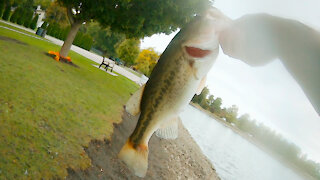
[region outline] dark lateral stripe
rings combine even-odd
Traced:
[[[172,81],[176,80],[175,76],[181,69],[180,67],[176,67],[168,73],[166,77],[163,81],[158,83],[163,83],[163,86],[157,91],[156,96],[157,96],[153,101],[150,107],[148,107],[146,112],[142,112],[139,118],[138,123],[134,131],[130,137],[130,141],[133,143],[133,147],[135,148],[139,145],[142,138],[144,134],[150,123],[153,119],[154,114],[162,101],[163,101],[163,95],[167,94],[168,90],[174,82]],[[184,57],[182,56],[175,60],[177,61],[184,61]],[[180,65],[180,62],[175,64]]]

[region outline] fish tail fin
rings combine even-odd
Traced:
[[[145,176],[147,171],[148,165],[148,146],[146,145],[138,145],[138,147],[134,148],[133,143],[132,143],[128,140],[124,146],[123,146],[118,155],[119,159],[120,159],[125,162],[125,163],[132,172],[134,172],[136,176],[143,177]]]

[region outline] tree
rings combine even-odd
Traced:
[[[125,35],[114,32],[111,31],[110,28],[104,28],[99,25],[99,23],[95,22],[89,22],[91,23],[86,23],[86,25],[82,27],[81,27],[80,31],[87,33],[93,38],[93,47],[103,52],[104,55],[111,56],[117,56],[116,53],[116,49],[120,43],[124,41],[125,39]]]
[[[65,7],[58,5],[60,4],[56,1],[54,1],[47,7],[46,12],[46,18],[45,20],[50,24],[54,23],[58,23],[61,26],[65,27],[70,25],[69,21],[68,21],[66,9]]]
[[[41,9],[47,9],[50,5],[52,1],[53,0],[35,0],[34,3],[36,5],[40,5],[41,7]]]
[[[11,5],[9,4],[7,4],[5,10],[3,14],[2,19],[7,21],[9,19],[11,11]]]
[[[135,68],[146,75],[146,76],[150,76],[151,73],[159,58],[159,56],[157,52],[152,48],[148,48],[150,49],[145,49],[140,52],[137,59],[135,61],[136,65],[133,67]]]
[[[126,40],[122,42],[116,50],[117,54],[119,58],[125,61],[125,65],[128,66],[133,65],[135,60],[138,56],[140,49],[140,41],[137,39],[126,39]]]
[[[250,122],[251,124],[250,119],[250,118],[249,114],[244,114],[240,116],[238,120],[237,127],[242,130],[248,132],[250,128]]]
[[[232,123],[236,123],[237,121],[238,111],[238,107],[236,105],[232,105],[232,107],[227,108],[226,112],[227,110],[226,118],[227,122]]]
[[[23,2],[24,4],[26,0],[13,0],[12,8],[13,7],[17,7],[23,4]]]
[[[135,0],[103,0],[97,1],[65,0],[58,0],[58,2],[66,8],[69,21],[71,25],[70,31],[60,51],[61,56],[67,56],[73,41],[79,29],[83,23],[92,20],[96,20],[105,27],[110,27],[112,32],[113,31],[126,34],[130,38],[139,38],[145,36],[149,36],[155,33],[163,32],[168,34],[176,30],[177,28],[182,26],[193,18],[195,14],[208,7],[211,1],[207,0],[178,0],[174,1],[170,0],[151,0],[147,1]]]
[[[197,103],[201,106],[202,103],[203,105],[206,101],[208,94],[209,96],[209,91],[208,87],[204,87],[199,95],[194,95],[192,99],[192,102]]]
[[[210,105],[210,111],[217,115],[219,115],[221,111],[222,99],[219,97],[215,99]]]
[[[31,23],[30,26],[31,29],[35,29],[37,25],[37,23],[39,16],[37,13],[34,18],[33,18]]]

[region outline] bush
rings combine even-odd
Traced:
[[[83,33],[79,31],[76,35],[75,40],[74,38],[73,44],[80,47],[81,46],[81,42],[83,37]]]
[[[31,10],[26,10],[25,12],[23,26],[26,26],[24,27],[29,28],[32,21],[33,13],[35,13]]]
[[[59,39],[60,29],[59,25],[57,23],[53,23],[53,25],[52,36]]]
[[[47,34],[51,36],[52,36],[53,25],[51,22],[47,28],[46,27],[47,31]]]
[[[56,38],[57,38],[61,40],[63,40],[62,35],[63,28],[62,30],[59,26],[57,27]]]
[[[22,13],[22,9],[23,8],[19,7],[17,8],[16,8],[14,12],[12,14],[10,18],[10,21],[14,23],[16,23],[19,16],[20,17]]]
[[[17,19],[16,23],[20,25],[23,25],[24,23],[25,18],[25,14],[26,14],[24,9],[22,9],[21,12],[19,12],[18,16],[17,14]]]
[[[87,50],[90,50],[92,46],[93,42],[93,38],[88,34],[86,34],[82,32],[79,31],[76,36],[73,42],[73,44]]]
[[[8,21],[9,18],[11,13],[11,5],[10,4],[6,6],[4,13],[2,17],[2,19]]]
[[[68,27],[64,28],[62,32],[62,39],[65,40],[66,39],[69,32],[71,28],[69,25]]]
[[[39,16],[37,13],[34,18],[32,20],[30,26],[30,28],[34,30],[36,28],[37,24],[37,23]]]
[[[47,29],[48,24],[45,20],[41,26],[42,29]]]
[[[84,34],[81,41],[80,47],[81,47],[89,51],[91,49],[93,42],[93,38],[88,34]]]
[[[1,0],[0,5],[0,18],[1,18],[5,9],[5,5],[4,1]]]

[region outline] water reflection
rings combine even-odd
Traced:
[[[188,106],[186,110],[180,115],[183,123],[202,150],[207,157],[208,157],[215,167],[219,176],[223,179],[228,180],[252,180],[256,179],[263,180],[284,180],[282,179],[298,180],[303,179],[290,169],[286,167],[275,159],[240,136],[228,128],[191,106]]]

